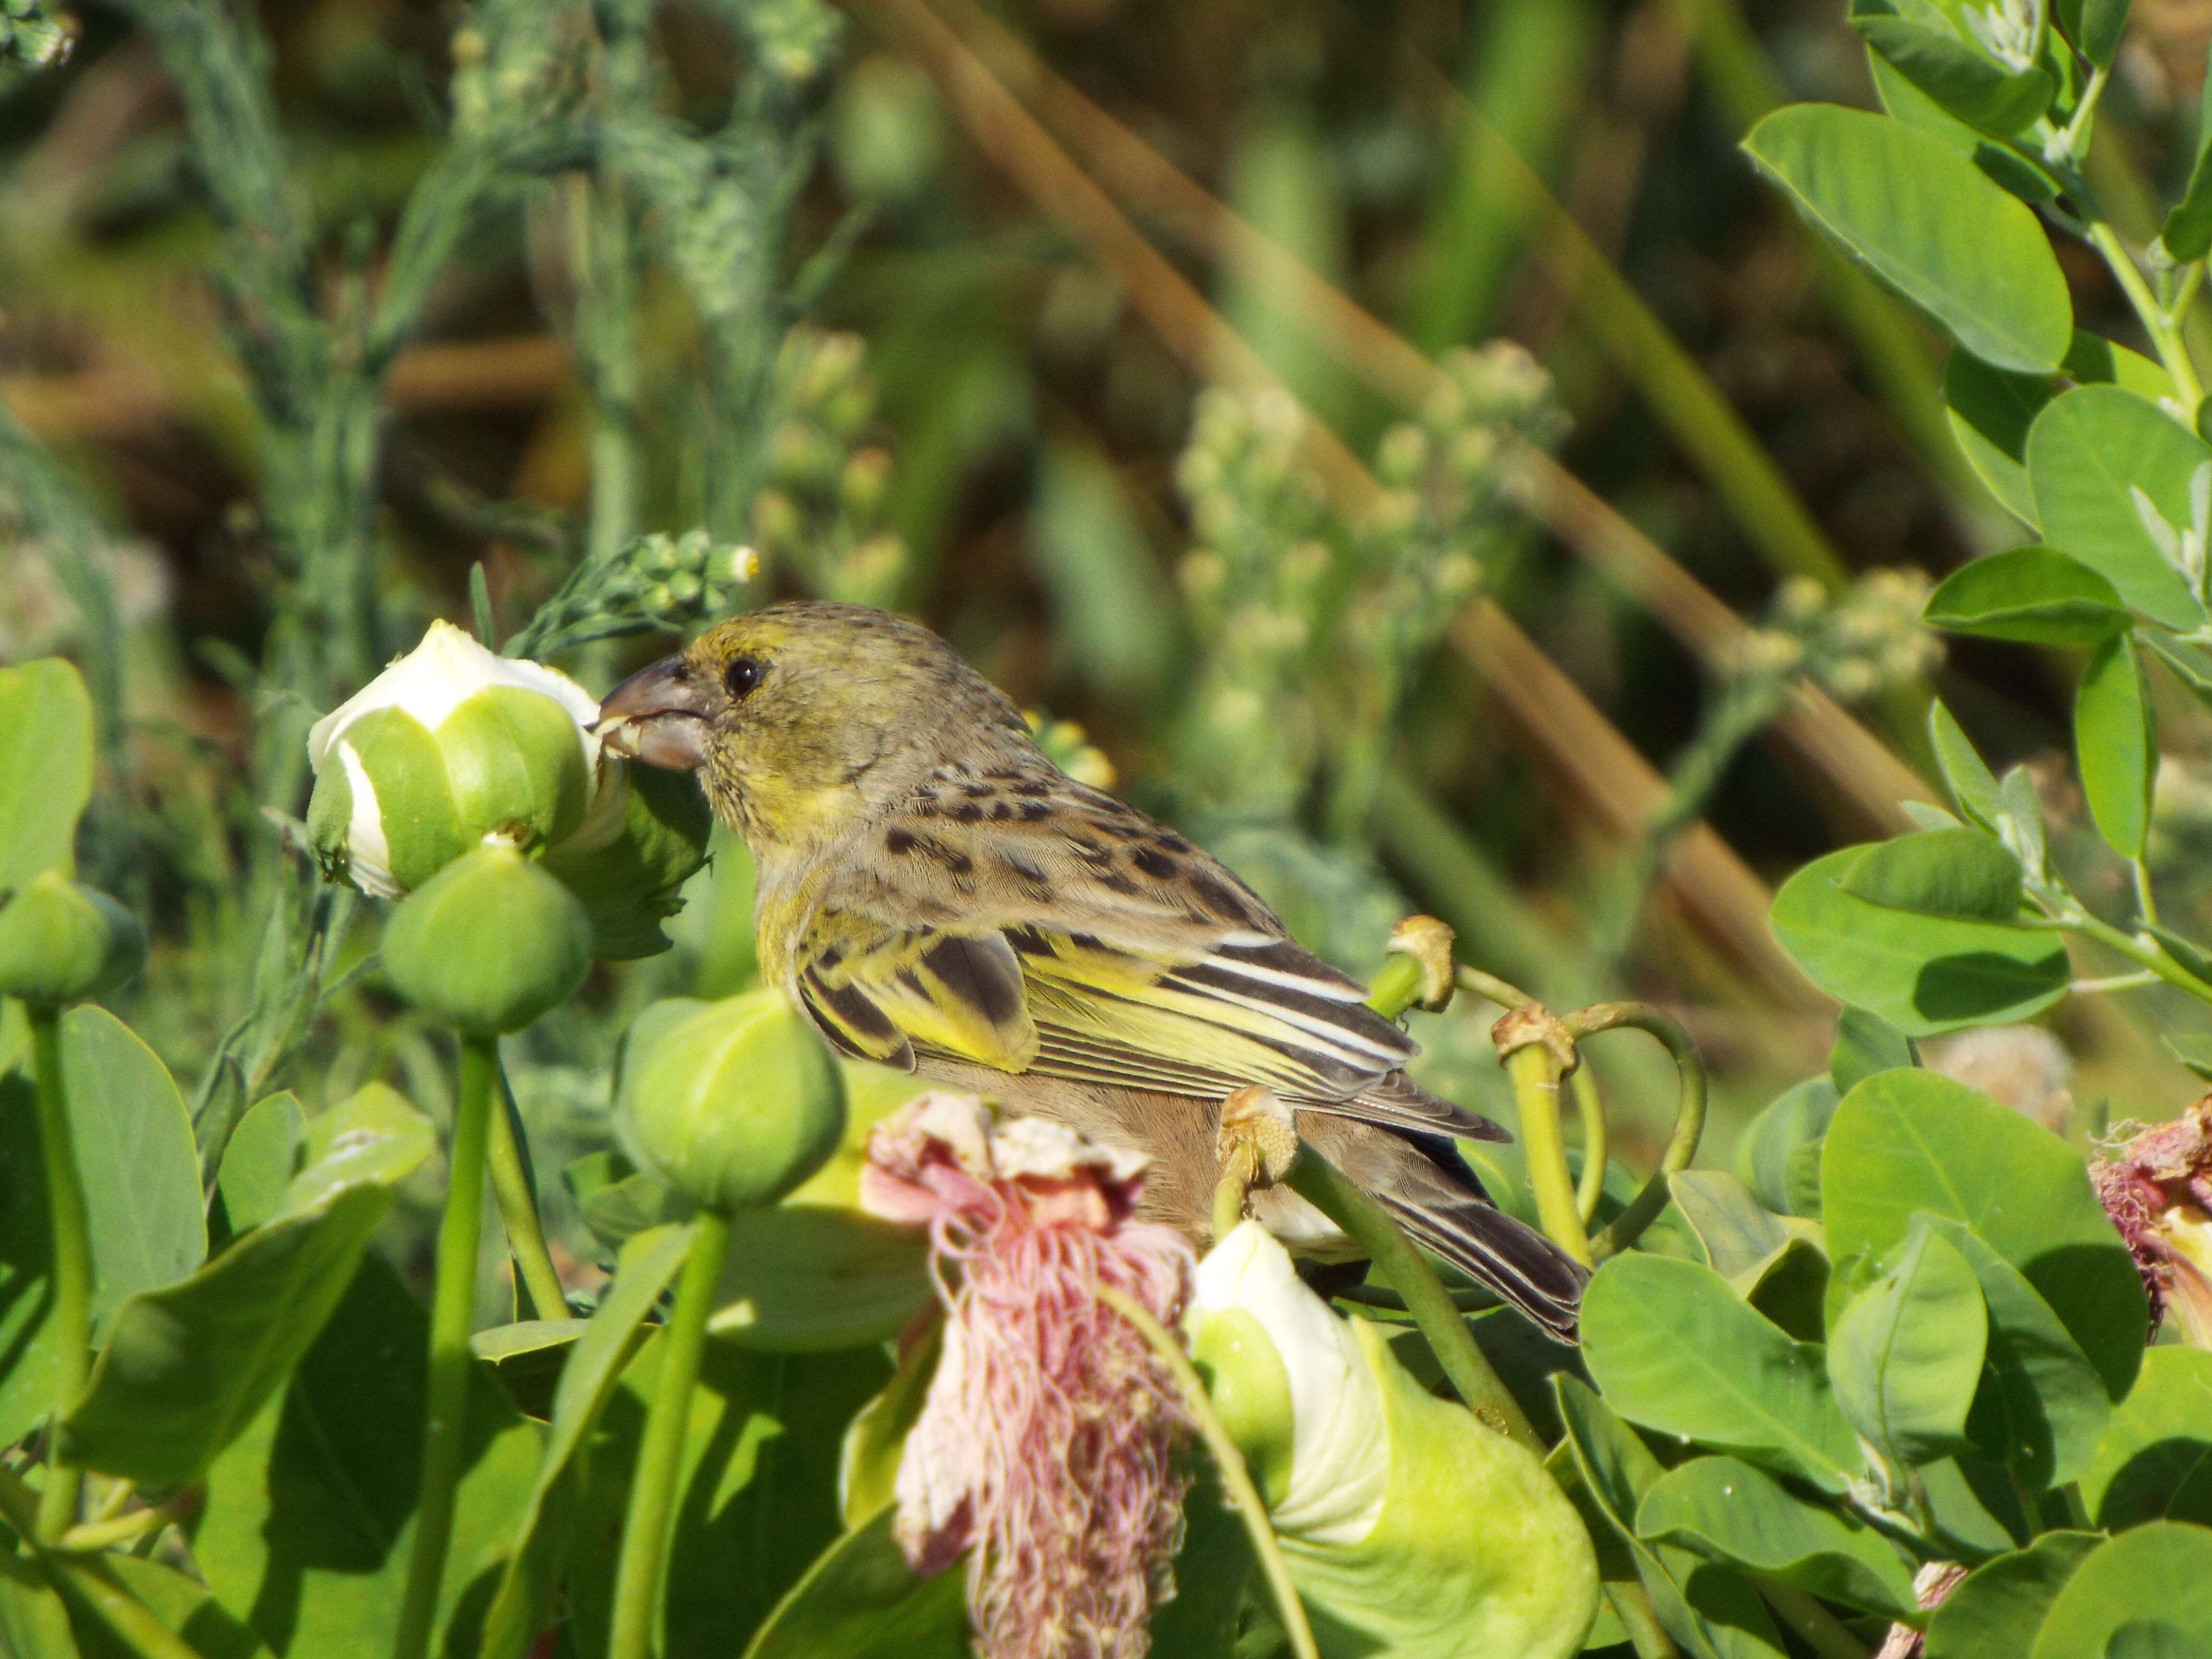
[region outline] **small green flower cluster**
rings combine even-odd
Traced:
[[[655,631],[674,632],[729,608],[733,589],[757,576],[759,561],[750,548],[717,543],[705,530],[695,529],[676,538],[659,532],[636,538],[610,560],[580,564],[501,650],[508,658],[540,659],[594,640]]]
[[[1918,570],[1883,568],[1865,573],[1842,595],[1832,595],[1811,578],[1794,578],[1778,588],[1764,622],[1740,639],[1723,666],[1729,678],[1735,681],[1810,679],[1843,703],[1862,702],[1890,688],[1922,679],[1943,660],[1942,644],[1920,620],[1930,583]]]
[[[74,43],[76,31],[67,21],[58,21],[50,15],[44,0],[0,0],[0,61],[34,70],[52,67],[67,59]]]
[[[768,443],[767,484],[752,503],[753,531],[763,555],[793,564],[813,591],[830,599],[895,608],[911,564],[904,540],[881,522],[892,464],[886,450],[866,441],[874,419],[875,389],[862,364],[864,345],[859,335],[799,329],[787,337],[780,367],[785,413]]]

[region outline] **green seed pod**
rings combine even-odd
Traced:
[[[817,1170],[836,1149],[844,1127],[847,1098],[842,1073],[821,1036],[777,992],[763,990],[720,1001],[651,1036],[645,1052],[625,1057],[617,1107],[617,1127],[632,1157],[672,1188],[701,1205],[727,1212],[772,1206]]]
[[[447,866],[394,909],[385,932],[381,955],[386,973],[405,1000],[471,1035],[499,1035],[521,1030],[568,998],[581,983],[591,965],[592,933],[585,912],[565,886],[510,845],[482,846]]]
[[[104,893],[71,882],[58,870],[46,870],[33,878],[0,906],[0,995],[15,996],[29,1003],[54,1006],[96,996],[123,984],[145,961],[147,938],[139,921]]]

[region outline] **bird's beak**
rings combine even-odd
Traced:
[[[672,654],[625,679],[602,702],[595,730],[609,749],[665,770],[694,771],[706,763],[708,731],[707,702],[691,681],[684,658]]]

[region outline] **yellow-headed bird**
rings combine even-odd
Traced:
[[[602,704],[601,728],[614,748],[654,765],[696,772],[718,815],[747,842],[757,865],[758,960],[844,1052],[1000,1100],[1152,1155],[1145,1209],[1203,1241],[1209,1231],[1219,1104],[1241,1086],[1261,1084],[1297,1109],[1298,1133],[1384,1204],[1413,1237],[1565,1340],[1572,1338],[1583,1272],[1545,1238],[1496,1210],[1451,1146],[1451,1137],[1504,1139],[1501,1129],[1417,1087],[1401,1069],[1418,1050],[1397,1026],[1365,1007],[1360,985],[1301,949],[1250,889],[1186,839],[1114,798],[1069,778],[1039,750],[1017,708],[927,630],[883,612],[851,605],[798,602],[736,617],[623,683]],[[1300,1197],[1279,1187],[1254,1194],[1253,1212],[1292,1247],[1319,1256],[1351,1255],[1346,1240]]]

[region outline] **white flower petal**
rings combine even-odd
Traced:
[[[314,724],[307,738],[311,766],[319,774],[331,745],[353,721],[374,710],[392,707],[401,708],[434,733],[461,701],[491,686],[507,686],[551,697],[575,722],[587,771],[596,774],[600,741],[591,729],[598,717],[598,701],[565,674],[542,664],[501,658],[460,629],[441,620],[434,622],[416,650],[398,659],[347,702]]]
[[[365,893],[385,898],[398,898],[400,890],[391,876],[389,847],[381,820],[380,805],[373,782],[353,744],[341,741],[337,745],[337,756],[344,771],[350,793],[351,811],[347,838],[347,872],[353,884]]]
[[[1380,1518],[1389,1476],[1389,1437],[1381,1389],[1349,1328],[1298,1277],[1288,1253],[1259,1222],[1245,1221],[1222,1240],[1198,1265],[1188,1320],[1195,1325],[1213,1312],[1235,1308],[1256,1319],[1274,1346],[1288,1381],[1293,1416],[1291,1455],[1287,1492],[1270,1514],[1278,1531],[1320,1543],[1353,1544],[1367,1537]]]

